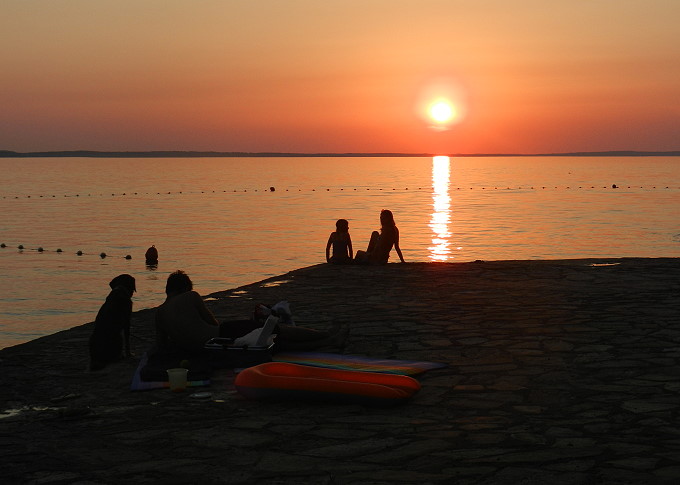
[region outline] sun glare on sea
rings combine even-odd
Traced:
[[[430,260],[435,261],[446,261],[451,258],[451,233],[449,229],[449,225],[451,221],[451,198],[449,194],[450,174],[450,158],[447,156],[433,156],[432,171],[433,209],[429,226],[432,231],[432,245],[427,248],[430,250]]]

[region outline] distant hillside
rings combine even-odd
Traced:
[[[98,158],[162,158],[183,157],[187,158],[196,157],[429,157],[437,154],[419,153],[294,153],[272,152],[234,152],[200,151],[96,151],[85,150],[65,151],[30,152],[18,152],[6,150],[0,150],[0,158],[75,157]],[[581,156],[585,157],[600,156],[615,156],[624,157],[647,156],[680,156],[680,151],[605,151],[601,152],[578,152],[533,154],[509,153],[447,154],[453,157],[518,157],[555,156]]]
[[[200,157],[401,157],[424,156],[433,156],[429,154],[378,153],[294,153],[272,152],[228,152],[206,151],[132,151],[116,152],[83,150],[69,151],[27,152],[19,152],[0,150],[0,157],[33,157],[78,157],[101,158],[143,158]]]

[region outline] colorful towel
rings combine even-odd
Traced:
[[[273,361],[292,363],[320,367],[360,371],[408,375],[416,375],[433,369],[446,367],[447,364],[434,362],[381,359],[360,356],[325,353],[303,352],[282,352],[273,355]]]
[[[143,381],[141,378],[141,371],[146,365],[148,361],[148,356],[145,352],[136,370],[131,385],[131,391],[138,391],[165,388],[169,388],[169,381]],[[204,380],[194,380],[188,381],[188,386],[191,387],[206,386],[211,384],[209,379]]]

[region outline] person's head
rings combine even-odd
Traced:
[[[381,226],[386,227],[394,227],[395,225],[393,214],[390,210],[384,209],[383,209],[380,214],[380,218]]]
[[[136,291],[136,285],[135,278],[128,274],[121,274],[112,279],[109,285],[112,290],[118,287],[122,287],[126,289],[131,295]]]
[[[181,270],[177,270],[169,275],[167,279],[166,286],[166,294],[169,295],[175,293],[182,293],[193,290],[193,284],[191,280],[187,274]]]
[[[337,232],[348,232],[349,225],[347,220],[345,219],[338,219],[336,223],[336,228]]]

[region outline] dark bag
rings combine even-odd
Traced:
[[[213,368],[242,368],[251,367],[262,363],[271,362],[274,344],[259,346],[238,346],[234,345],[234,339],[228,338],[214,338],[205,343],[206,354]]]

